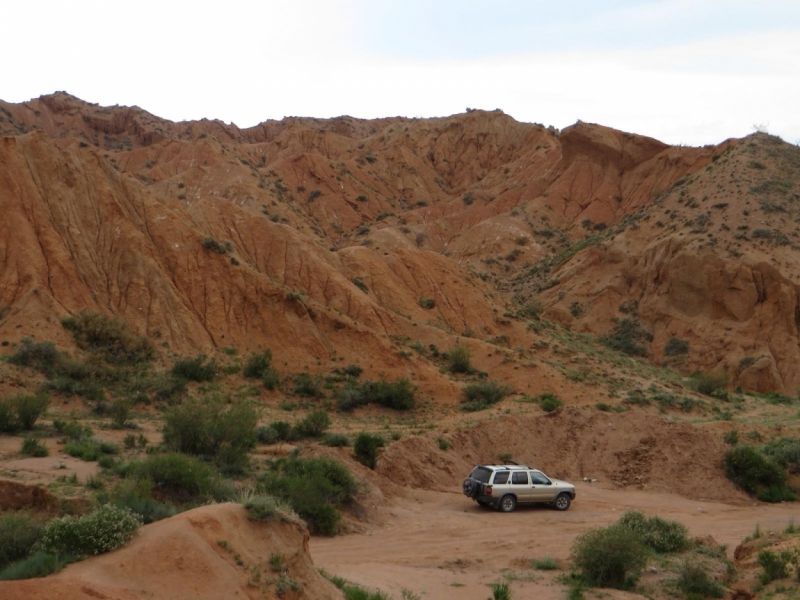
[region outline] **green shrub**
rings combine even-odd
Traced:
[[[573,544],[572,555],[575,567],[588,585],[596,587],[608,587],[622,589],[631,587],[639,577],[647,562],[648,550],[637,533],[619,524],[615,524],[608,527],[593,529],[579,536]]]
[[[27,558],[23,559],[0,570],[0,581],[20,580],[43,577],[55,573],[59,571],[72,561],[72,557],[63,557],[43,552],[38,552]]]
[[[247,360],[244,367],[243,372],[244,377],[255,379],[262,379],[267,373],[270,370],[272,362],[272,352],[268,349],[261,354],[252,354]]]
[[[365,432],[361,432],[356,437],[354,443],[354,451],[356,459],[363,464],[371,469],[375,468],[378,455],[378,449],[385,446],[385,441],[383,437]]]
[[[323,396],[323,392],[321,388],[322,380],[320,376],[313,376],[307,372],[302,372],[293,376],[293,381],[294,385],[293,392],[296,395],[313,398],[319,398]]]
[[[37,544],[38,549],[52,554],[81,556],[99,554],[113,550],[123,545],[135,535],[142,523],[140,518],[131,511],[106,504],[96,509],[90,514],[77,517],[68,515],[48,522]]]
[[[42,524],[27,515],[7,514],[0,517],[0,570],[4,569],[7,565],[25,559],[31,552],[33,547],[40,537],[42,532]]]
[[[164,443],[168,448],[180,452],[214,459],[223,470],[242,471],[248,464],[248,453],[256,444],[256,429],[259,417],[259,411],[254,403],[247,401],[240,401],[229,404],[222,398],[214,396],[202,400],[192,399],[169,410],[166,415],[164,429]]]
[[[97,461],[104,454],[117,454],[119,451],[118,447],[113,442],[103,442],[93,438],[81,438],[76,440],[72,440],[67,443],[64,448],[64,452],[72,456],[88,462]]]
[[[675,521],[664,519],[658,516],[647,516],[638,511],[628,511],[623,514],[619,521],[619,525],[625,527],[638,534],[646,546],[658,553],[679,552],[688,548],[691,543],[688,537],[688,529],[680,523]]]
[[[793,473],[800,472],[800,439],[784,437],[776,440],[771,441],[763,447],[763,452],[781,466],[786,467]]]
[[[226,247],[221,243],[212,237],[205,237],[202,243],[203,248],[207,250],[211,250],[220,254],[225,254],[227,251]]]
[[[360,406],[373,403],[396,410],[411,410],[415,404],[415,392],[413,387],[407,379],[403,378],[395,381],[387,381],[382,379],[377,381],[366,381],[360,386],[352,383],[341,389],[337,394],[339,411],[349,412]]]
[[[534,559],[532,562],[532,568],[538,570],[555,570],[559,569],[557,561],[551,557],[545,557],[541,559]]]
[[[286,520],[294,515],[294,511],[288,503],[269,495],[257,495],[245,501],[243,505],[247,511],[249,519],[255,521],[278,520]]]
[[[711,579],[702,565],[698,563],[686,560],[680,568],[677,583],[678,588],[686,594],[696,594],[704,598],[710,597],[715,598],[722,598],[724,595],[724,587],[717,582]]]
[[[293,441],[295,438],[295,430],[290,423],[283,421],[275,421],[270,426],[277,434],[277,441]]]
[[[758,491],[756,495],[757,499],[763,502],[774,503],[785,502],[789,502],[797,500],[797,494],[791,489],[785,485],[773,485]]]
[[[640,343],[644,340],[648,342],[652,340],[652,335],[643,330],[638,320],[631,318],[623,318],[625,319],[615,321],[615,325],[610,333],[605,335],[600,338],[601,343],[614,350],[633,356],[646,356],[650,353],[647,348]]]
[[[49,451],[47,447],[42,444],[35,438],[30,437],[23,439],[21,454],[26,456],[37,457],[45,457],[49,455]]]
[[[689,350],[689,341],[687,340],[675,337],[671,337],[664,347],[664,354],[667,356],[675,356],[688,354]]]
[[[174,365],[171,373],[176,377],[189,381],[202,382],[206,382],[214,380],[217,375],[217,365],[215,359],[206,357],[205,355],[199,355],[193,358],[186,358],[178,360]]]
[[[462,404],[462,410],[469,411],[483,410],[499,402],[514,390],[509,387],[501,385],[497,380],[483,381],[465,386],[462,390],[463,395]]]
[[[788,577],[788,572],[787,567],[792,557],[791,553],[784,551],[779,554],[769,550],[765,550],[758,553],[757,560],[758,564],[762,567],[761,582],[765,585],[772,581]]]
[[[18,423],[22,429],[31,430],[38,419],[48,408],[50,401],[49,395],[39,394],[41,395],[23,396],[19,396],[11,400],[16,412]]]
[[[129,423],[132,407],[132,403],[130,399],[126,398],[118,398],[112,402],[109,412],[111,417],[113,427],[117,429],[122,429]]]
[[[259,426],[256,430],[256,436],[259,443],[266,444],[273,444],[279,440],[279,435],[276,429],[270,426]]]
[[[753,447],[748,445],[739,445],[730,450],[725,457],[723,463],[726,474],[735,484],[748,493],[753,494],[764,488],[776,486],[784,487],[788,478],[785,471],[777,464],[770,460]]]
[[[76,343],[80,348],[100,355],[109,362],[117,364],[134,364],[149,361],[152,357],[154,352],[151,342],[145,337],[135,335],[122,320],[115,318],[111,319],[99,313],[83,311],[77,315],[67,318],[62,321],[63,326],[72,332]]]
[[[429,310],[433,309],[435,306],[435,298],[430,298],[420,297],[418,301],[419,305],[424,309]]]
[[[471,351],[469,347],[460,345],[451,349],[448,353],[448,358],[449,362],[448,369],[451,373],[463,373],[465,374],[472,373],[474,369],[471,364]]]
[[[91,427],[82,425],[75,420],[67,421],[62,421],[57,419],[52,422],[56,431],[65,436],[69,440],[79,440],[85,438],[91,437],[93,433]]]
[[[260,488],[279,499],[288,502],[296,513],[306,520],[312,532],[328,535],[332,535],[337,531],[340,515],[336,508],[350,502],[357,489],[356,481],[345,467],[336,461],[324,458],[302,459],[295,457],[276,460],[267,472],[260,477]]]
[[[727,385],[727,375],[723,373],[717,374],[695,372],[690,375],[690,387],[699,393],[711,396],[716,392],[723,391]]]
[[[152,523],[167,518],[171,517],[178,513],[177,507],[171,501],[159,501],[155,499],[147,493],[142,493],[134,489],[126,489],[124,492],[115,494],[114,498],[111,502],[115,506],[122,509],[128,509],[137,514],[142,520],[144,524]]]
[[[350,442],[348,436],[342,433],[326,433],[323,437],[322,442],[324,445],[334,447],[344,447],[349,446]]]
[[[19,346],[9,358],[9,363],[19,366],[27,366],[35,369],[48,377],[52,377],[55,373],[62,359],[61,355],[58,351],[53,343],[48,341],[39,342],[35,342],[30,338],[24,338]]]
[[[529,318],[538,318],[543,311],[543,305],[539,300],[535,299],[530,299],[524,304],[520,310],[521,315]]]
[[[736,446],[739,442],[739,436],[737,430],[730,430],[723,433],[722,438],[725,443],[732,446]]]
[[[537,397],[540,405],[543,411],[548,413],[558,409],[563,406],[563,402],[555,395],[551,393],[543,393]]]
[[[6,400],[0,400],[0,432],[9,433],[15,433],[19,431],[20,427],[15,410],[10,401]]]
[[[314,438],[321,437],[324,432],[330,427],[330,417],[327,412],[321,410],[317,410],[312,412],[308,415],[296,425],[296,430],[299,436],[305,438],[309,437]]]
[[[266,371],[264,375],[261,379],[263,384],[265,388],[271,391],[281,388],[281,377],[279,372],[275,368],[271,368]]]
[[[135,466],[134,473],[137,480],[150,482],[151,490],[159,496],[178,503],[199,502],[211,499],[219,478],[213,468],[198,459],[179,453],[167,453],[169,454],[151,455],[143,462]]]

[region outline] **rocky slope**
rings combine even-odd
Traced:
[[[439,400],[455,399],[458,387],[441,375],[437,364],[402,348],[413,340],[445,349],[464,339],[473,347],[476,366],[519,388],[568,385],[541,342],[547,333],[533,331],[519,309],[535,297],[544,302],[546,318],[598,336],[611,330],[621,306],[636,307],[636,318],[648,336],[647,354],[659,363],[670,337],[689,340],[689,352],[669,361],[679,371],[727,369],[733,382],[755,391],[794,390],[798,382],[795,220],[798,168],[797,149],[763,134],[709,148],[668,147],[658,141],[580,122],[562,131],[518,122],[499,111],[475,111],[442,119],[286,119],[243,129],[216,121],[170,123],[135,107],[98,107],[61,92],[17,105],[0,103],[0,340],[13,344],[28,336],[72,344],[59,319],[86,308],[120,316],[136,330],[157,339],[165,356],[233,347],[244,350],[269,347],[284,370],[325,369],[337,358],[362,364],[369,375],[410,376]],[[537,352],[540,369],[527,369]]]

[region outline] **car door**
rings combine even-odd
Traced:
[[[554,499],[555,493],[552,483],[544,474],[539,471],[530,471],[529,474],[531,483],[530,486],[530,501],[535,502],[549,502]]]
[[[513,471],[510,482],[512,491],[516,496],[519,503],[532,502],[531,493],[531,488],[527,471]]]

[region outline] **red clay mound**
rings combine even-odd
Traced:
[[[341,598],[341,593],[317,572],[309,555],[307,530],[299,521],[258,523],[248,520],[245,510],[237,503],[202,507],[145,527],[139,536],[122,549],[72,565],[57,575],[41,579],[0,583],[0,597],[5,600],[100,599],[124,600],[146,598],[166,599],[277,598],[281,584],[284,590],[280,597],[289,600],[297,598],[330,599]],[[283,556],[283,570],[275,573],[270,567],[270,554],[280,552]]]
[[[671,422],[664,418],[633,412],[619,414],[600,412],[589,414],[578,409],[568,408],[551,414],[531,417],[505,417],[481,422],[473,428],[442,436],[435,432],[402,440],[390,446],[378,462],[378,472],[399,484],[436,489],[456,490],[460,482],[477,463],[499,463],[498,455],[508,453],[517,462],[540,468],[553,477],[576,481],[588,476],[619,487],[634,486],[652,491],[675,493],[689,498],[738,502],[747,499],[725,476],[722,466],[725,446],[719,439],[691,425]],[[449,450],[441,451],[437,437],[443,437],[451,443]]]

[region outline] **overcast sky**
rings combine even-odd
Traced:
[[[4,0],[2,14],[0,98],[16,103],[61,89],[100,105],[136,105],[171,121],[214,117],[244,127],[290,115],[326,117],[443,116],[474,108],[501,109],[518,120],[565,127],[580,119],[655,137],[670,143],[700,145],[746,135],[758,124],[793,143],[800,142],[800,0],[486,0],[228,0],[224,1]]]

